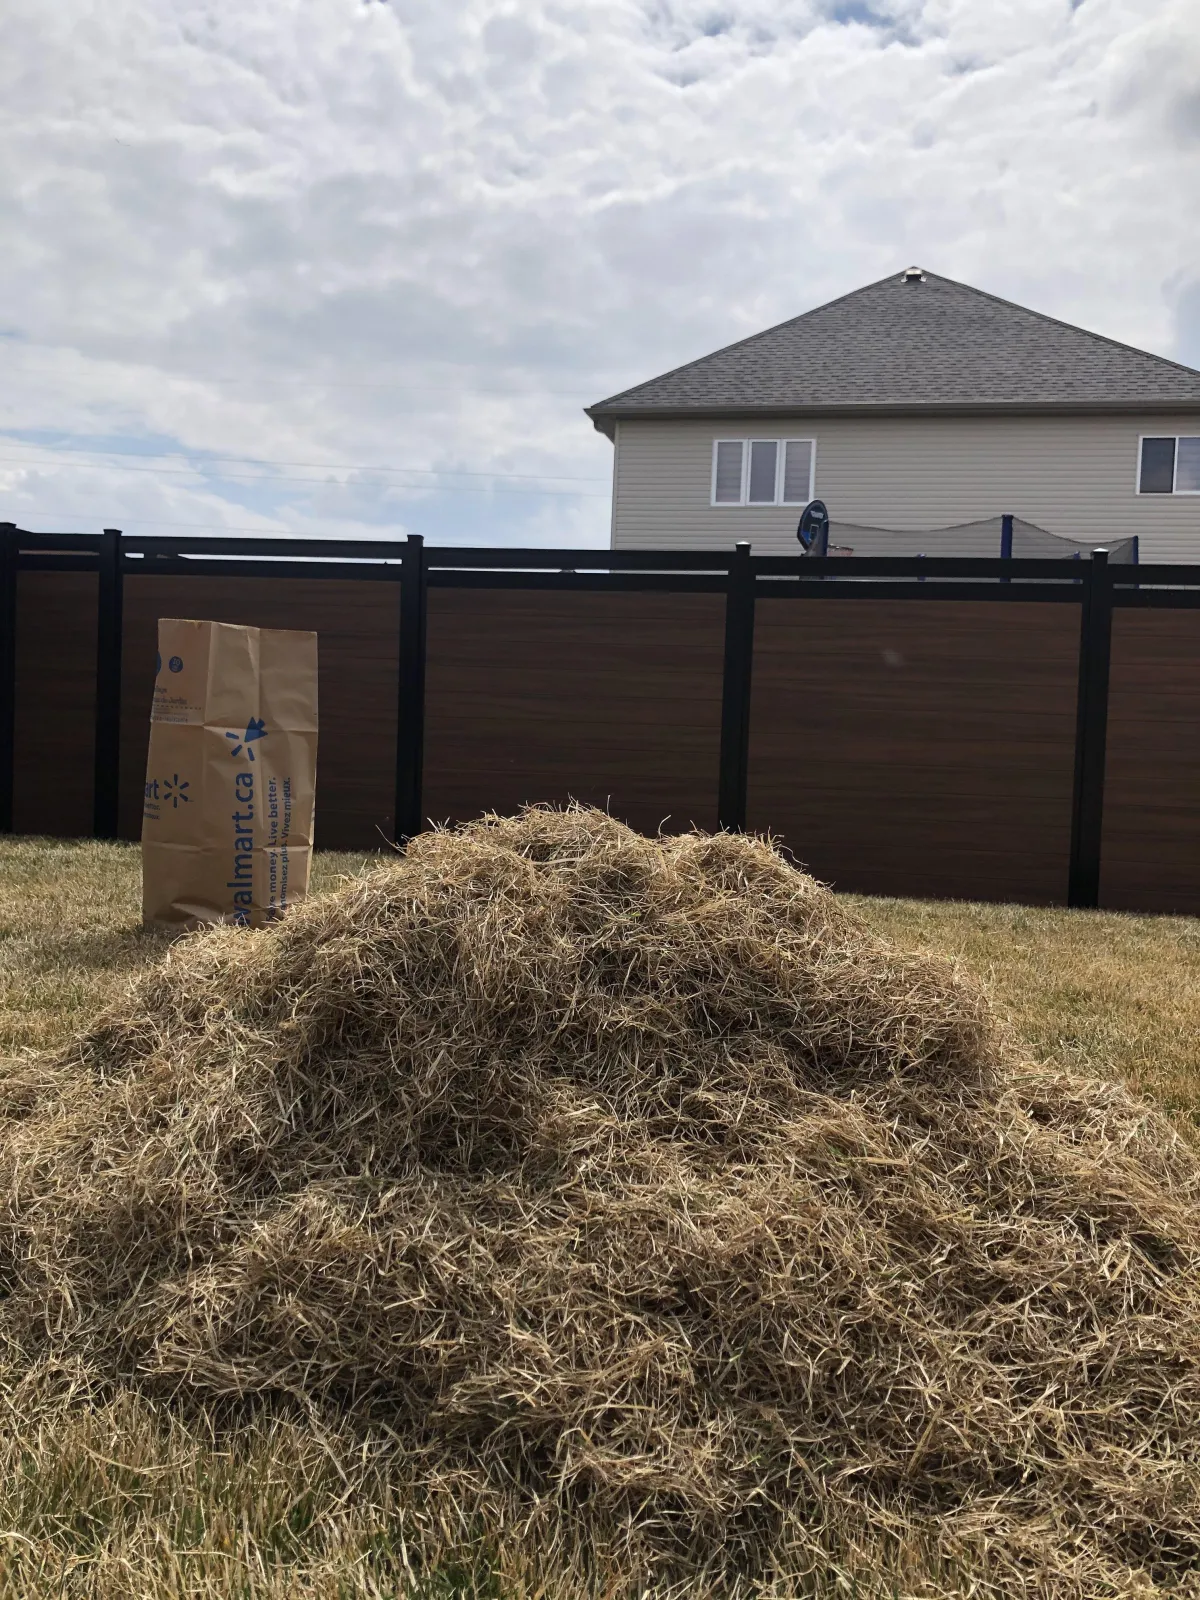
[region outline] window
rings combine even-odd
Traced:
[[[786,442],[782,492],[782,502],[788,504],[807,504],[813,497],[813,472],[814,442],[809,440],[791,440]]]
[[[1200,494],[1200,436],[1182,436],[1142,437],[1138,489],[1139,494]]]
[[[713,454],[711,503],[715,505],[805,505],[812,498],[815,450],[815,441],[808,439],[723,439],[714,441]]]
[[[717,441],[714,453],[714,475],[713,502],[719,504],[740,504],[742,499],[742,465],[743,441]]]
[[[750,441],[749,471],[747,501],[751,504],[774,504],[777,498],[776,485],[779,450],[778,441]]]

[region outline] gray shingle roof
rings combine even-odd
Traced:
[[[586,408],[598,428],[611,433],[613,421],[645,415],[701,415],[733,412],[872,411],[1145,410],[1156,408],[1200,408],[1200,372],[1053,319],[932,273],[912,282],[899,273]]]

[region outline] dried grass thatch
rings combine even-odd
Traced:
[[[595,811],[533,812],[420,838],[401,859],[261,933],[228,929],[185,940],[53,1066],[8,1073],[0,1126],[0,1327],[12,1412],[57,1381],[97,1398],[129,1389],[232,1415],[248,1400],[335,1418],[344,1438],[385,1438],[415,1526],[483,1527],[500,1550],[553,1552],[611,1592],[626,1580],[717,1594],[749,1581],[795,1595],[827,1574],[894,1574],[898,1593],[1185,1594],[1200,1557],[1200,1168],[1166,1123],[1115,1089],[1012,1068],[979,991],[941,961],[898,953],[763,843],[729,836],[646,840]]]

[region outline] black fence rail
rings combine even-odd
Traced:
[[[98,839],[118,836],[122,775],[124,594],[130,579],[143,577],[350,581],[395,586],[396,709],[393,838],[400,844],[426,827],[425,771],[429,594],[437,589],[608,594],[710,595],[723,597],[724,613],[715,816],[719,828],[743,831],[748,820],[756,647],[756,609],[784,602],[889,602],[1072,606],[1078,608],[1078,644],[1069,857],[1066,867],[1066,903],[1095,907],[1100,901],[1113,619],[1121,610],[1200,608],[1200,566],[1110,565],[1103,549],[1086,562],[1037,559],[756,557],[744,542],[731,551],[612,551],[426,547],[416,535],[397,542],[200,537],[182,538],[133,537],[111,528],[98,535],[36,534],[0,523],[0,832],[14,828],[15,730],[21,694],[16,642],[21,623],[20,585],[23,574],[95,574],[96,582],[92,830]],[[820,663],[814,660],[812,693],[819,693]]]

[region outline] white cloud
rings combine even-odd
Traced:
[[[1151,349],[1200,360],[1195,192],[1200,141],[1200,37],[1191,0],[743,0],[458,0],[265,0],[253,9],[192,0],[10,0],[0,19],[0,516],[38,527],[227,525],[355,534],[420,530],[433,539],[603,542],[610,449],[580,414],[585,403],[913,261]],[[276,469],[221,457],[307,464]]]

